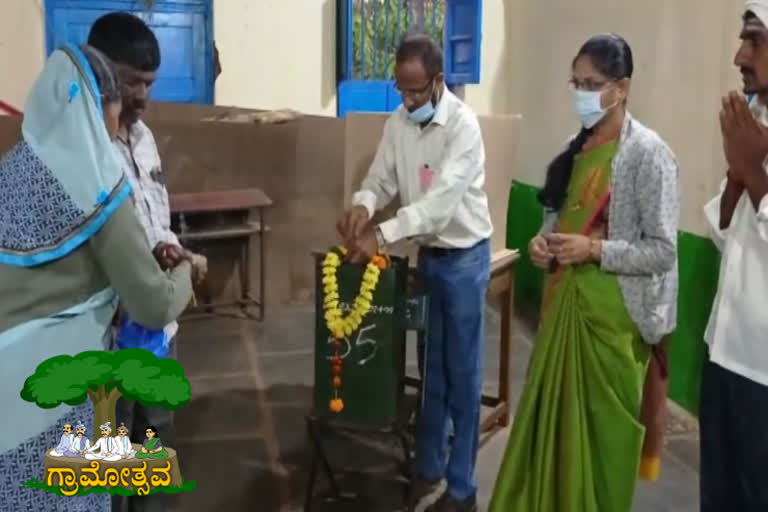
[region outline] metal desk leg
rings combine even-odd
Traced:
[[[313,448],[313,458],[312,463],[305,500],[305,510],[309,510],[314,496],[314,487],[317,476],[318,465],[322,465],[322,468],[329,482],[334,500],[341,500],[341,491],[323,445],[320,430],[320,426],[317,419],[310,417],[306,419],[309,437]]]
[[[265,246],[266,228],[264,214],[264,208],[259,208],[259,220],[260,224],[259,243],[259,313],[259,319],[263,321],[265,314]]]
[[[241,310],[244,315],[249,316],[248,308],[250,292],[250,274],[249,270],[250,264],[250,249],[251,237],[246,237],[240,250],[240,276]]]

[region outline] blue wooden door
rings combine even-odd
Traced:
[[[186,103],[212,104],[214,100],[212,6],[212,0],[178,0],[170,1],[156,0],[151,11],[147,11],[144,0],[46,0],[46,44],[48,54],[63,43],[85,43],[92,23],[107,12],[120,11],[131,12],[141,18],[152,28],[160,44],[161,56],[161,66],[158,72],[158,77],[151,94],[153,100]]]
[[[482,31],[482,0],[447,0],[445,23],[444,53],[446,82],[453,85],[476,84],[480,82],[480,70]]]
[[[416,31],[428,34],[443,44],[444,50],[446,82],[450,85],[479,83],[480,77],[481,20],[482,0],[337,0],[339,42],[337,63],[338,75],[338,116],[343,117],[349,111],[378,112],[394,111],[401,103],[401,98],[394,88],[394,68],[395,52],[403,34]]]

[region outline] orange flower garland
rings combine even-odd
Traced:
[[[348,315],[344,316],[340,308],[340,301],[337,272],[347,251],[344,247],[338,247],[328,252],[323,264],[324,306],[326,324],[334,339],[332,344],[334,352],[331,362],[332,383],[334,391],[329,407],[332,412],[339,413],[344,409],[344,403],[340,395],[342,383],[342,365],[343,359],[340,354],[343,338],[350,335],[359,328],[362,320],[371,309],[371,303],[381,270],[385,269],[389,262],[387,256],[380,254],[375,255],[366,266],[359,292]]]

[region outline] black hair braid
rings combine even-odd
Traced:
[[[572,139],[567,148],[554,159],[547,170],[547,176],[545,184],[537,197],[540,203],[547,209],[554,211],[559,211],[565,202],[567,190],[570,180],[576,155],[580,153],[589,136],[591,135],[593,129],[582,128],[576,137]]]

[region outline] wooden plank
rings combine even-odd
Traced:
[[[171,213],[194,213],[217,212],[245,210],[268,207],[272,205],[272,201],[262,190],[255,188],[248,189],[226,190],[195,193],[171,194],[169,198]]]
[[[231,226],[216,228],[209,228],[191,231],[177,235],[180,241],[195,241],[218,240],[223,239],[248,237],[257,234],[271,231],[270,227],[266,226],[263,230],[258,221],[240,226]]]
[[[491,256],[490,274],[493,275],[503,271],[514,263],[520,258],[520,254],[518,250],[503,249],[495,252]]]

